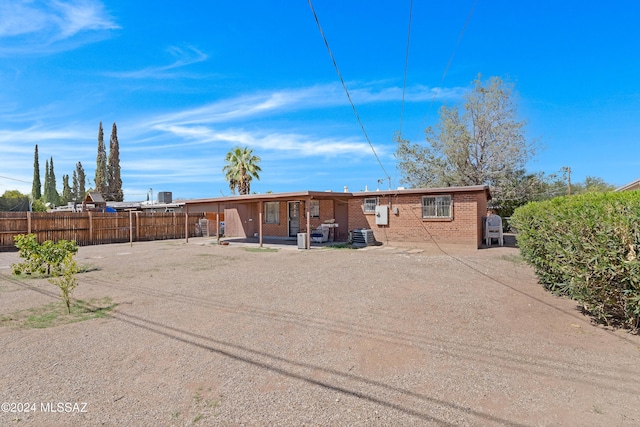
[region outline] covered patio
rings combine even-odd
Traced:
[[[306,247],[311,248],[312,232],[320,227],[325,227],[328,231],[327,241],[346,241],[348,237],[348,212],[350,193],[344,193],[309,191],[300,192],[257,194],[193,200],[185,202],[185,210],[190,213],[203,212],[216,212],[216,218],[220,218],[220,213],[224,213],[224,233],[226,241],[241,240],[248,242],[254,240],[261,248],[267,240],[284,244],[297,245],[297,233],[306,233]],[[222,228],[220,220],[216,219],[215,224],[211,224],[210,229],[215,231],[219,241]],[[315,245],[325,242],[316,242]]]

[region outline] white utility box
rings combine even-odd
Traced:
[[[376,225],[388,225],[389,221],[388,216],[389,218],[389,210],[387,205],[377,205],[375,209],[376,221]]]

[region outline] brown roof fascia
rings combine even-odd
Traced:
[[[182,201],[186,204],[219,203],[249,203],[263,201],[270,201],[293,200],[297,199],[302,200],[309,198],[316,200],[327,199],[343,199],[345,200],[351,197],[351,193],[330,192],[318,191],[304,191],[300,192],[270,193],[261,194],[239,195],[202,199],[195,199]]]
[[[469,192],[480,192],[485,191],[490,201],[491,197],[489,186],[485,185],[478,185],[474,186],[469,186],[429,188],[398,189],[392,190],[369,191],[365,192],[354,192],[353,197],[373,197],[377,195],[393,195],[416,194],[439,194],[444,193],[448,194],[452,193]]]

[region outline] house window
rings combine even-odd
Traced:
[[[377,202],[377,198],[365,198],[364,201],[364,212],[367,213],[375,213],[375,210],[378,203]]]
[[[279,202],[265,202],[264,207],[264,224],[279,224]]]
[[[319,218],[320,216],[320,204],[319,200],[311,200],[310,207],[310,217],[313,218]]]
[[[452,200],[450,195],[446,195],[442,196],[422,196],[422,218],[452,218],[451,211]]]

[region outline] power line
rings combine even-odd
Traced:
[[[474,0],[471,8],[467,16],[467,18],[461,31],[458,37],[457,41],[451,54],[440,81],[438,86],[442,86],[442,85],[450,67],[466,30],[475,9],[478,0]],[[435,92],[434,94],[422,122],[422,128],[426,122],[426,118],[429,110],[431,109],[437,95]]]
[[[407,83],[407,75],[409,56],[410,41],[411,37],[411,32],[412,14],[413,0],[410,1],[408,32],[406,48],[404,73],[403,80],[402,102],[401,106],[400,123],[399,129],[402,134],[403,117],[404,113],[405,99],[405,95]]]
[[[22,180],[8,177],[0,175],[0,178],[6,179],[14,181],[23,182],[23,183],[32,184],[32,182]]]
[[[390,184],[391,179],[379,158],[359,116],[345,83],[329,45],[321,26],[319,19],[312,4],[311,0],[307,0],[313,14],[319,30],[339,78],[342,84],[344,90],[351,105],[356,118],[360,125],[364,135],[375,157],[389,182]]]

